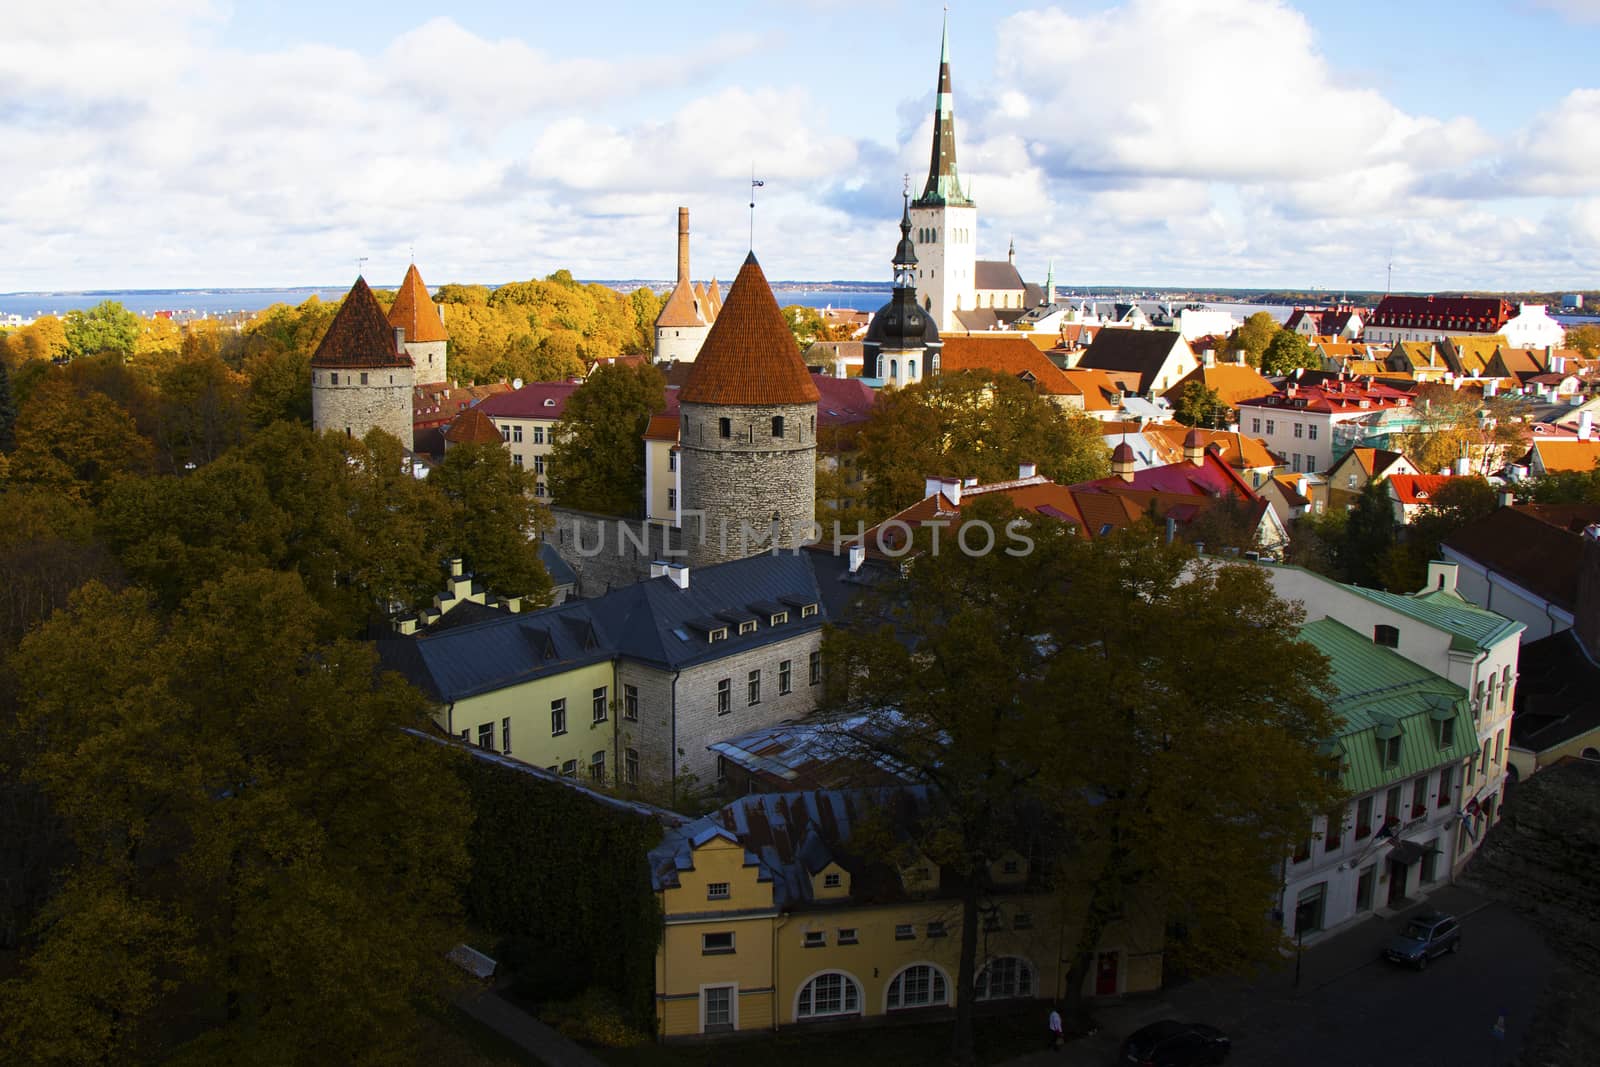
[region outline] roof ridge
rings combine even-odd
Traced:
[[[743,263],[679,392],[680,403],[751,405],[815,404],[821,397],[802,359],[798,346],[752,251]]]

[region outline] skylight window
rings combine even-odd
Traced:
[[[690,638],[687,632],[681,628],[674,628],[672,632],[680,641],[688,642]]]

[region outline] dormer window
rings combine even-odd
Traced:
[[[758,628],[758,624],[756,620],[748,620],[740,622],[738,631],[741,636],[755,632]]]
[[[818,612],[818,606],[815,604],[808,604],[801,607],[801,618],[803,619],[815,616]]]
[[[546,398],[543,402],[543,406],[547,408],[552,408],[556,406],[556,401],[552,398]]]
[[[824,889],[838,889],[842,888],[842,876],[837,873],[829,873],[824,876],[823,885]]]
[[[788,612],[782,612],[771,615],[769,621],[769,625],[774,627],[788,622]]]
[[[1398,727],[1392,725],[1386,728],[1380,728],[1377,743],[1381,765],[1385,770],[1396,766],[1400,763],[1401,741],[1401,733]]]
[[[714,643],[721,640],[726,640],[728,637],[728,629],[725,627],[710,630],[707,637],[708,643]]]

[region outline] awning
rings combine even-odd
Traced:
[[[1390,855],[1391,860],[1402,865],[1409,865],[1421,859],[1424,854],[1424,850],[1422,846],[1416,843],[1408,841],[1400,841],[1395,843],[1391,850]]]

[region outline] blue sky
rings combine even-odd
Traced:
[[[732,275],[747,244],[747,184],[752,163],[763,180],[755,245],[770,277],[887,279],[902,172],[924,170],[941,6],[897,0],[803,0],[781,4],[452,5],[260,3],[157,0],[111,12],[70,1],[7,16],[15,42],[0,57],[0,237],[13,255],[0,265],[0,289],[343,283],[363,256],[374,282],[397,280],[413,247],[427,281],[507,281],[566,267],[585,277],[666,277],[672,269],[675,206],[693,211],[696,276]],[[1023,273],[1085,284],[1379,287],[1392,256],[1397,289],[1594,286],[1600,271],[1600,75],[1590,74],[1600,34],[1600,0],[1343,0],[1071,0],[1053,5],[956,3],[950,12],[960,165],[980,204],[980,255],[999,256],[1014,236]]]

